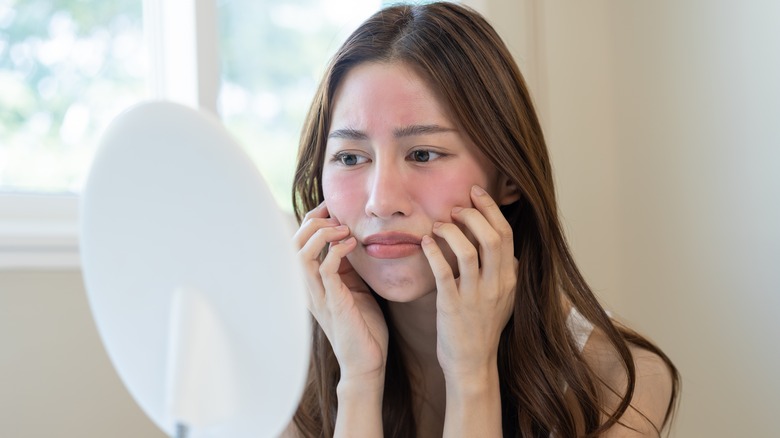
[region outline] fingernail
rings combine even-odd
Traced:
[[[434,222],[433,227],[434,229],[439,228],[442,224],[442,222]]]
[[[422,238],[422,244],[428,245],[432,243],[433,241],[433,240],[430,236],[426,235],[425,234]]]
[[[334,228],[338,231],[347,231],[348,229],[349,228],[345,225],[339,225]]]
[[[452,213],[455,214],[456,214],[463,210],[463,208],[461,207],[455,207],[452,209]]]
[[[472,191],[474,194],[478,196],[482,196],[486,194],[485,190],[479,186],[478,185],[474,185],[473,187],[472,185]]]

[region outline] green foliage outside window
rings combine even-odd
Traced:
[[[219,2],[220,47],[222,78],[220,113],[227,126],[247,149],[269,183],[277,200],[283,208],[291,211],[291,187],[298,140],[303,122],[317,84],[328,60],[348,34],[363,20],[380,6],[379,1],[361,0],[235,0]]]
[[[77,192],[85,176],[101,132],[119,112],[137,102],[150,97],[141,0],[0,0],[0,191]],[[227,127],[247,150],[264,175],[279,203],[290,211],[290,192],[294,163],[301,126],[317,83],[328,59],[350,31],[381,5],[378,0],[217,0],[221,81],[219,112]]]
[[[93,152],[97,137],[108,121],[122,109],[145,96],[145,57],[141,24],[142,10],[140,0],[85,1],[81,0],[0,0],[0,190],[60,192],[77,190]]]

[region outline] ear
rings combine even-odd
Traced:
[[[505,175],[500,175],[498,183],[496,196],[495,199],[500,206],[510,205],[521,198],[519,187]]]

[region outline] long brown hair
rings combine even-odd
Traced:
[[[679,375],[668,357],[645,338],[613,322],[595,298],[575,264],[559,223],[552,171],[543,133],[522,75],[504,43],[483,17],[467,7],[445,2],[424,5],[397,5],[380,11],[363,23],[345,42],[330,63],[314,99],[302,133],[292,201],[299,219],[323,200],[321,176],[335,90],[352,67],[365,62],[403,62],[416,69],[447,106],[456,122],[498,171],[506,176],[520,189],[520,200],[501,209],[514,231],[515,255],[519,261],[514,312],[500,338],[498,359],[504,437],[548,437],[553,430],[558,436],[597,435],[616,423],[629,406],[637,379],[630,343],[658,354],[668,365],[673,377],[672,396],[664,423],[668,423],[679,390]],[[309,381],[294,420],[303,436],[333,436],[337,407],[336,389],[340,369],[326,336],[315,322]],[[629,383],[615,412],[605,412],[598,389],[599,381],[582,357],[567,327],[561,293],[596,327],[604,333],[621,359]],[[383,407],[385,436],[409,437],[416,436],[411,384],[389,316],[390,340]],[[573,412],[566,400],[563,381],[577,402],[578,409]],[[384,311],[385,302],[375,294]]]

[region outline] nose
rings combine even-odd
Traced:
[[[411,212],[411,203],[410,196],[404,176],[397,164],[387,161],[382,162],[377,162],[368,183],[368,192],[369,194],[365,209],[366,216],[386,219],[396,216],[408,216]]]

